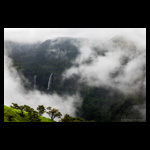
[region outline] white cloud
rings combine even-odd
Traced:
[[[36,109],[38,105],[43,105],[47,108],[49,106],[51,106],[53,108],[57,108],[63,115],[68,114],[72,115],[70,116],[75,116],[76,109],[75,105],[81,105],[82,101],[79,95],[77,94],[70,96],[66,95],[62,96],[56,95],[58,94],[49,95],[36,90],[34,91],[29,91],[27,92],[22,85],[20,77],[16,70],[11,66],[11,61],[8,57],[4,55],[4,104],[8,106],[12,104],[10,103],[16,103],[20,105],[28,105],[35,109]]]
[[[92,42],[87,43],[85,42],[80,48],[80,54],[74,62],[75,65],[66,71],[64,74],[64,78],[69,77],[74,74],[78,74],[81,78],[80,81],[85,82],[90,86],[109,86],[120,90],[125,93],[131,93],[136,94],[136,92],[144,86],[146,91],[146,71],[147,70],[143,71],[144,65],[146,69],[146,28],[46,28],[42,29],[38,28],[5,28],[4,31],[4,40],[10,40],[20,42],[33,42],[42,41],[53,38],[60,37],[83,37],[91,39]],[[4,103],[9,106],[12,102],[16,102],[19,104],[25,104],[29,105],[34,108],[41,104],[58,108],[63,114],[67,113],[73,116],[75,114],[75,110],[74,103],[78,100],[77,102],[82,102],[78,94],[70,96],[61,97],[55,94],[49,95],[42,93],[38,91],[31,91],[27,93],[21,84],[21,80],[16,72],[13,68],[9,67],[10,63],[8,59],[5,59],[4,68]],[[109,40],[115,36],[122,36],[126,39],[132,42],[129,45],[133,42],[136,46],[136,50],[131,50],[130,46],[125,49],[121,47],[114,47]],[[101,52],[102,48],[108,50],[105,56],[97,55],[93,52],[92,47],[98,46]],[[121,65],[121,61],[124,56],[129,57],[129,61],[125,66]],[[120,75],[113,79],[111,78],[110,74],[118,70]],[[93,63],[89,64],[84,63],[91,57]],[[78,64],[78,67],[75,66]]]
[[[111,40],[106,40],[105,43],[99,42],[99,44],[94,42],[83,43],[83,44],[80,48],[79,46],[80,54],[78,57],[74,62],[75,65],[66,71],[64,74],[64,78],[68,78],[74,74],[80,75],[81,79],[79,80],[82,82],[84,81],[87,85],[92,86],[108,86],[119,89],[120,90],[125,93],[134,93],[140,89],[143,84],[145,76],[144,66],[146,66],[146,47],[139,44],[139,40],[132,40],[132,36],[128,35],[129,36],[125,38],[126,42],[125,41],[121,41],[121,45],[115,43],[115,44],[110,41]],[[92,48],[94,46],[98,46],[100,51],[104,49],[108,50],[107,51],[104,56],[94,54],[94,52]],[[120,63],[122,62],[124,57],[126,57],[129,59],[127,64],[123,65]],[[112,79],[111,74],[117,72],[121,74],[114,78],[113,77]],[[92,63],[89,64],[85,63],[90,57],[92,59]],[[146,38],[143,38],[142,42],[144,42]],[[126,44],[126,47],[122,46]],[[135,38],[137,36],[135,35],[134,35]],[[135,45],[135,49],[134,47],[133,45]]]
[[[131,35],[129,36],[133,38],[131,39],[141,40],[141,38],[145,38],[146,33],[146,29],[144,28],[4,28],[4,40],[10,40],[20,42],[33,42],[42,41],[53,38],[60,37],[82,37],[94,39],[98,39],[102,40],[109,39],[117,35]]]

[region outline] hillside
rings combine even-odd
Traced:
[[[34,87],[39,91],[50,95],[57,94],[61,96],[67,95],[71,96],[78,93],[81,98],[80,106],[75,104],[76,112],[75,116],[79,116],[85,120],[94,120],[98,122],[120,122],[122,118],[135,119],[141,119],[142,117],[138,110],[144,113],[142,106],[145,105],[146,97],[143,93],[145,92],[143,85],[146,72],[145,55],[133,44],[120,37],[116,37],[107,45],[94,44],[89,46],[88,39],[76,38],[63,38],[49,39],[43,42],[34,44],[25,44],[8,41],[4,41],[5,47],[7,50],[7,56],[11,58],[13,67],[16,69],[22,79],[22,84],[26,89],[28,91],[35,91]],[[27,118],[26,112],[24,119],[18,114],[19,110],[15,110],[4,105],[5,111],[4,121],[9,121],[9,119],[12,115],[11,121],[25,122]],[[49,91],[47,90],[49,79],[51,74],[53,74]],[[62,78],[67,69],[71,75]],[[25,82],[24,78],[21,77],[22,73],[29,82]],[[47,122],[47,118],[42,118],[42,122]],[[49,119],[48,122],[52,122]],[[44,98],[43,103],[44,105]]]
[[[5,46],[8,52],[7,54],[13,61],[13,65],[16,69],[19,72],[23,73],[26,78],[30,81],[31,85],[25,85],[28,89],[32,90],[34,82],[33,78],[36,74],[37,78],[37,89],[44,92],[46,91],[47,87],[48,80],[51,73],[54,75],[53,80],[54,84],[52,86],[53,91],[58,93],[60,94],[68,91],[73,92],[76,88],[71,86],[67,86],[65,85],[69,82],[68,81],[64,82],[62,82],[62,73],[73,65],[72,62],[77,56],[79,52],[77,46],[75,46],[80,44],[79,40],[71,38],[57,38],[59,39],[47,40],[42,43],[34,44],[30,45],[12,42],[9,41],[5,41]],[[69,83],[72,82],[70,78]],[[75,85],[74,83],[73,81],[73,85]]]
[[[24,117],[23,117],[19,114],[21,114],[21,111],[16,109],[14,109],[10,107],[4,105],[4,122],[29,122],[28,117],[29,119],[28,112],[24,112]],[[38,117],[42,120],[39,122],[56,122],[51,120],[51,119],[41,116]]]

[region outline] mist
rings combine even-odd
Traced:
[[[90,41],[82,43],[83,44],[77,48],[80,50],[80,54],[73,63],[74,65],[70,68],[65,71],[63,75],[63,79],[69,78],[75,75],[77,75],[80,77],[79,82],[87,85],[91,87],[95,87],[112,88],[117,90],[127,96],[130,95],[134,96],[141,95],[145,98],[142,104],[133,106],[133,110],[137,110],[145,120],[146,116],[146,39],[142,34],[135,33],[133,34],[121,34],[112,38],[105,39],[101,40],[90,39]]]
[[[37,42],[41,41],[42,42],[48,39],[50,39],[60,37],[73,37],[78,38],[76,37],[82,38],[80,37],[91,39],[100,40],[104,41],[114,37],[115,36],[122,35],[127,36],[134,40],[139,41],[141,44],[142,42],[146,37],[146,28],[4,28],[4,40],[9,40],[17,42],[30,43]]]
[[[73,61],[74,66],[70,68],[65,72],[63,76],[65,78],[63,79],[68,78],[75,74],[80,76],[80,82],[84,81],[89,86],[93,86],[97,87],[104,86],[115,88],[125,93],[131,93],[139,92],[139,90],[143,89],[143,93],[145,93],[146,85],[146,54],[145,39],[142,40],[140,44],[138,40],[132,40],[133,34],[132,37],[122,36],[117,37],[117,36],[104,42],[102,41],[98,43],[94,39],[87,43],[85,42],[79,47],[78,47],[80,51],[80,54],[74,62]],[[95,47],[99,49],[95,50],[94,49]]]
[[[72,62],[73,66],[66,70],[63,74],[63,79],[71,78],[74,74],[80,76],[79,82],[82,83],[84,82],[87,86],[92,87],[103,87],[116,89],[126,95],[132,94],[130,95],[142,94],[145,98],[145,100],[142,105],[135,105],[132,109],[138,110],[142,115],[144,119],[146,117],[146,28],[42,28],[5,28],[4,31],[4,40],[9,40],[17,42],[28,43],[44,42],[45,40],[60,37],[88,38],[88,41],[83,41],[81,45],[78,45],[79,53],[78,57]],[[61,96],[56,94],[48,94],[38,91],[39,90],[28,91],[24,88],[22,79],[23,77],[25,83],[30,84],[28,80],[24,78],[24,76],[16,71],[15,68],[13,68],[11,59],[4,54],[4,104],[8,106],[12,103],[17,103],[20,105],[29,105],[35,109],[39,105],[43,105],[46,107],[50,106],[58,109],[63,115],[68,114],[72,116],[76,115],[77,106],[82,107],[82,96],[80,96],[78,92],[73,95],[65,95]],[[5,48],[5,54],[7,51]]]
[[[28,105],[36,110],[37,106],[40,105],[44,105],[46,108],[50,106],[53,108],[59,109],[63,116],[66,114],[68,114],[72,116],[75,116],[76,108],[76,106],[81,105],[80,103],[82,102],[78,93],[74,95],[70,96],[66,95],[60,96],[56,94],[49,95],[41,92],[37,90],[29,91],[26,90],[23,85],[22,80],[23,75],[19,74],[18,73],[12,66],[12,62],[10,58],[4,55],[4,105],[10,106],[12,102],[13,103],[16,103],[20,105]],[[31,84],[27,82],[27,79],[23,80],[28,83],[27,84]],[[46,114],[44,115],[48,117]]]

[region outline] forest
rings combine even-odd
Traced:
[[[27,105],[19,105],[15,103],[11,103],[13,104],[9,106],[11,107],[5,106],[4,107],[4,122],[94,122],[93,120],[89,121],[84,121],[82,118],[78,117],[73,117],[68,114],[65,114],[63,118],[61,112],[59,112],[59,110],[55,108],[51,108],[50,106],[46,108],[42,105],[39,105],[36,110]],[[43,116],[44,113],[47,113],[49,117],[49,118]],[[53,120],[56,118],[60,119],[57,121]]]
[[[144,104],[146,100],[146,96],[142,93],[140,88],[136,93],[129,93],[127,94],[118,89],[111,86],[89,86],[86,81],[86,77],[84,81],[80,73],[76,74],[74,72],[71,76],[64,78],[64,72],[72,67],[77,68],[80,64],[76,62],[81,54],[79,48],[84,43],[88,42],[88,39],[70,38],[58,38],[54,40],[46,40],[45,42],[30,44],[20,43],[9,41],[4,41],[5,48],[7,49],[7,55],[12,61],[12,66],[16,69],[19,74],[22,74],[20,77],[22,80],[23,85],[27,91],[34,90],[35,79],[34,78],[36,75],[36,90],[43,92],[50,95],[57,94],[61,96],[65,94],[71,96],[76,93],[78,93],[82,99],[82,104],[75,106],[76,110],[75,117],[73,117],[68,114],[61,118],[61,122],[81,122],[85,121],[106,122],[121,122],[125,118],[133,120],[134,119],[138,122],[143,122],[143,117],[138,109],[133,109],[133,107]],[[108,49],[101,48],[94,46],[90,47],[93,52],[91,56],[81,64],[85,66],[90,66],[94,62],[93,58],[108,56]],[[43,112],[39,110],[42,109],[42,106],[38,108],[39,112],[35,111],[28,106],[23,105],[22,109],[30,114],[27,118],[32,122],[40,121],[39,118],[45,110],[45,108],[43,105]],[[134,45],[128,45],[125,41],[116,39],[112,42],[114,42],[116,47],[120,47],[123,49],[127,48],[134,51],[137,49]],[[121,61],[121,66],[122,68],[128,64],[131,60],[130,56],[124,56]],[[111,79],[116,79],[120,76],[121,72],[119,69],[110,74]],[[53,109],[49,106],[49,114],[52,114],[51,110],[55,111],[56,117],[61,117],[61,113],[57,109]],[[47,90],[48,80],[51,74],[53,74],[51,79],[50,90]],[[17,103],[10,107],[21,110],[21,105],[19,107]],[[23,75],[29,82],[24,82],[25,79],[21,76]],[[50,119],[53,121],[55,117],[51,115]],[[146,72],[146,66],[143,66],[143,71]],[[22,111],[22,115],[26,116],[24,112]],[[8,120],[12,120],[9,117]]]

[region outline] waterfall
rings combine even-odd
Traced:
[[[50,86],[51,86],[51,82],[53,73],[52,73],[49,78],[47,90],[49,90]]]
[[[36,74],[34,77],[34,91],[36,88]]]

